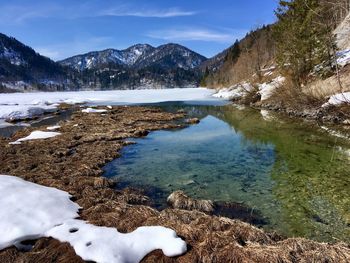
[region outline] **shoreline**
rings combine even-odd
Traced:
[[[350,123],[350,114],[346,115],[342,110],[341,106],[316,107],[312,107],[302,108],[306,105],[302,105],[299,108],[295,107],[288,107],[284,106],[279,103],[267,102],[260,102],[258,103],[254,103],[250,106],[257,109],[262,110],[268,110],[273,111],[277,113],[284,114],[290,117],[311,120],[316,121],[323,124],[331,124],[348,126]]]
[[[172,114],[150,107],[132,107],[116,106],[104,113],[83,113],[79,111],[73,112],[70,120],[61,121],[59,131],[63,134],[51,139],[26,142],[20,145],[9,145],[9,142],[25,136],[35,128],[31,127],[17,132],[11,139],[0,138],[0,173],[13,175],[42,185],[54,187],[69,192],[77,203],[82,207],[81,218],[97,225],[115,227],[121,232],[129,232],[142,225],[160,225],[172,228],[185,240],[190,249],[185,255],[172,259],[166,258],[158,250],[145,257],[144,262],[190,262],[199,261],[210,262],[214,260],[221,262],[239,261],[244,262],[276,262],[281,259],[291,262],[295,259],[313,260],[332,259],[338,262],[345,262],[350,259],[350,247],[344,243],[334,244],[326,244],[304,239],[296,238],[283,239],[277,235],[267,233],[247,223],[222,217],[213,216],[197,211],[190,211],[168,208],[162,211],[157,211],[149,206],[149,199],[133,189],[115,190],[113,186],[114,182],[102,176],[102,167],[110,161],[120,156],[120,150],[129,143],[124,140],[133,137],[144,137],[152,130],[182,128],[174,122],[186,116],[182,113]],[[68,245],[52,239],[44,238],[32,243],[35,247],[29,252],[21,252],[12,247],[0,252],[0,262],[17,262],[23,260],[30,262],[60,260],[72,262],[83,262]]]

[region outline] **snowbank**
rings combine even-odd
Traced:
[[[350,92],[345,92],[347,93],[342,93],[336,94],[331,96],[327,103],[323,104],[322,107],[326,107],[332,105],[339,105],[345,103],[350,103]]]
[[[59,190],[38,185],[33,183],[27,182],[19,178],[10,176],[0,175],[0,227],[1,231],[0,238],[0,250],[13,245],[21,246],[20,242],[25,240],[36,239],[44,236],[45,232],[60,224],[66,220],[78,217],[79,206],[71,201],[68,193]]]
[[[52,237],[64,242],[69,242],[72,246],[77,254],[85,260],[101,263],[109,263],[138,262],[150,252],[157,249],[161,249],[166,256],[177,256],[186,252],[187,248],[186,243],[180,238],[176,234],[173,230],[159,226],[149,227],[141,227],[130,233],[124,234],[118,232],[115,228],[101,227],[92,225],[80,220],[75,219],[78,215],[79,206],[70,200],[71,196],[67,193],[54,188],[44,187],[12,176],[0,175],[0,227],[1,231],[0,240],[0,250],[15,245],[20,248],[26,247],[21,242],[27,240],[31,240],[43,237]]]
[[[214,93],[213,97],[229,100],[238,99],[243,97],[250,93],[255,91],[254,87],[249,83],[241,83],[243,84],[239,84],[229,87],[231,88],[226,88],[219,90],[215,95]],[[285,78],[281,76],[278,77],[269,82],[264,83],[260,84],[259,85],[258,90],[259,88],[258,94],[262,95],[261,96],[261,101],[266,100],[271,97],[276,90],[277,89],[282,86],[285,80]]]
[[[12,144],[21,144],[21,142],[26,141],[32,140],[45,139],[54,137],[59,135],[62,133],[55,132],[51,132],[37,131],[33,131],[31,134],[26,137],[18,139],[17,141],[9,143]]]
[[[214,97],[229,100],[238,99],[244,96],[253,91],[254,91],[254,87],[252,86],[248,83],[244,83],[236,85],[235,85],[229,88],[225,88],[220,90],[215,94],[212,96]]]
[[[285,80],[285,78],[281,76],[279,76],[268,83],[264,83],[260,85],[259,86],[259,93],[261,96],[261,101],[267,100],[267,99],[271,97],[278,88],[282,86]]]
[[[27,117],[31,117],[39,115],[46,111],[51,111],[56,109],[59,103],[75,104],[78,103],[86,103],[98,105],[107,105],[111,104],[120,105],[132,104],[153,103],[172,101],[192,101],[215,100],[212,96],[213,91],[205,88],[190,88],[186,89],[173,89],[151,90],[125,90],[103,91],[91,91],[69,92],[47,92],[25,93],[17,93],[1,94],[0,99],[0,119],[22,119]]]

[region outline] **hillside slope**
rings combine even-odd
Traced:
[[[40,55],[31,48],[12,38],[0,33],[0,90],[9,90],[13,89],[28,90],[34,89],[51,90],[56,90],[69,85],[67,78],[67,73],[66,69],[48,58]]]
[[[264,68],[268,67],[273,63],[275,52],[275,45],[272,37],[271,26],[263,26],[263,27],[248,33],[242,40],[238,41],[228,49],[204,63],[203,66],[209,68],[209,74],[205,79],[205,84],[206,86],[215,88],[226,87],[236,84],[242,81],[250,79],[254,76],[260,78],[262,77]]]
[[[219,62],[216,57],[207,61],[207,65],[216,64],[220,66],[214,70],[207,70],[202,82],[205,86],[218,89],[217,97],[234,100],[239,103],[251,105],[262,108],[286,112],[290,115],[341,123],[350,123],[350,112],[348,107],[350,100],[350,14],[350,2],[345,0],[314,1],[310,0],[293,0],[289,2],[281,1],[277,14],[279,19],[274,25],[266,26],[251,32],[244,38],[229,48]],[[308,4],[314,4],[313,8]]]

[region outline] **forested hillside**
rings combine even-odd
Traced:
[[[69,75],[66,69],[53,61],[37,53],[31,48],[18,41],[14,38],[12,38],[0,33],[0,91],[12,90],[17,85],[22,90],[40,89],[49,90],[58,90],[62,88],[62,86],[69,85]]]
[[[310,73],[315,73],[321,77],[325,77],[334,74],[336,70],[334,63],[337,51],[336,38],[333,32],[338,25],[342,22],[349,12],[349,0],[303,0],[283,1],[281,0],[278,9],[275,11],[277,20],[275,24],[261,27],[250,32],[247,36],[230,47],[219,62],[215,57],[207,62],[207,70],[202,82],[203,85],[210,87],[227,87],[244,81],[261,82],[264,78],[265,72],[274,67],[275,67],[285,76],[290,78],[295,86],[299,87],[311,80]],[[220,66],[214,69],[210,68],[210,63],[215,63]]]
[[[272,36],[272,26],[264,26],[260,28],[250,32],[240,41],[236,41],[233,46],[226,50],[221,56],[219,60],[215,57],[206,62],[204,70],[205,74],[202,84],[203,86],[214,87],[224,87],[252,78],[255,74],[260,78],[262,77],[263,69],[273,64],[273,61],[275,57],[275,42]],[[216,64],[219,65],[214,68],[211,66]]]

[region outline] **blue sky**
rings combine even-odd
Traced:
[[[0,0],[0,32],[14,37],[32,47],[38,52],[55,60],[62,59],[74,55],[109,48],[123,49],[137,43],[146,43],[156,46],[170,42],[182,44],[203,55],[210,57],[220,52],[232,44],[237,38],[241,38],[249,31],[260,25],[270,23],[275,20],[273,11],[277,5],[278,0],[178,0],[174,1],[166,0],[113,0],[91,0],[87,1],[77,0],[62,0],[58,1],[42,0]]]

